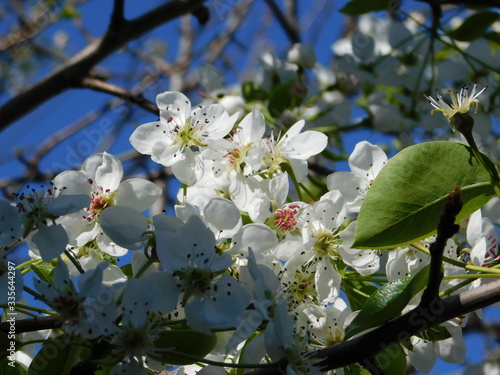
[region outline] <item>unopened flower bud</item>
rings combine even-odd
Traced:
[[[296,43],[291,48],[288,53],[288,58],[289,62],[293,63],[301,67],[311,68],[315,66],[316,62],[316,55],[313,49],[306,45],[300,43]]]

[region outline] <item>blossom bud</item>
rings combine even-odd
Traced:
[[[293,63],[301,67],[312,68],[316,63],[316,55],[312,48],[306,45],[300,43],[296,43],[291,48],[288,53],[288,58],[289,62]]]

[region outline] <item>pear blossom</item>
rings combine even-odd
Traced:
[[[245,340],[253,334],[264,322],[273,320],[276,310],[278,304],[286,304],[285,296],[280,279],[272,269],[262,264],[257,264],[256,259],[251,247],[248,250],[248,262],[247,266],[243,267],[240,274],[240,281],[244,287],[252,296],[253,309],[247,309],[233,334],[227,344],[226,351],[231,351],[241,342]]]
[[[314,50],[310,47],[306,45],[299,43],[295,43],[292,47],[288,52],[288,60],[293,63],[301,67],[312,68],[316,65],[316,56]]]
[[[299,324],[301,324],[302,316],[305,318],[309,333],[314,346],[320,347],[328,347],[340,343],[344,341],[344,333],[348,318],[351,313],[351,309],[342,298],[338,298],[333,304],[325,305],[303,304],[299,316]]]
[[[249,302],[249,297],[237,280],[225,273],[232,263],[231,257],[226,252],[219,256],[214,234],[196,214],[192,216],[184,223],[180,218],[158,215],[153,218],[156,237],[156,251],[161,263],[175,278],[176,293],[171,292],[168,298],[175,301],[179,298],[184,309],[187,320],[192,329],[202,332],[208,333],[210,328],[224,328],[235,325]]]
[[[140,279],[131,279],[127,284],[119,308],[122,315],[121,323],[116,328],[116,332],[110,341],[115,347],[113,354],[120,363],[112,369],[112,374],[121,374],[125,373],[136,374],[147,374],[143,366],[147,366],[159,372],[165,369],[165,364],[158,363],[154,358],[162,354],[163,349],[155,347],[155,340],[158,339],[163,329],[162,324],[165,316],[175,308],[177,300],[168,297],[175,290],[175,284],[172,275],[164,272],[152,272],[147,276]]]
[[[387,277],[389,281],[400,279],[404,277],[413,276],[422,268],[430,262],[430,256],[410,246],[396,249],[389,252],[386,268]],[[427,247],[430,245],[426,242]]]
[[[114,287],[103,287],[102,282],[102,270],[108,266],[107,262],[102,262],[96,269],[83,273],[78,280],[78,291],[70,278],[67,266],[59,257],[54,272],[53,285],[39,279],[35,279],[35,287],[51,307],[60,314],[63,322],[62,328],[69,333],[91,339],[100,335],[109,336],[115,332],[114,321],[117,317],[116,313],[115,296],[119,286]]]
[[[81,211],[71,215],[66,215],[60,222],[69,234],[71,238],[70,245],[80,247],[95,240],[96,245],[105,253],[112,256],[121,256],[127,253],[127,249],[114,243],[102,228],[100,222],[100,215],[108,208],[112,206],[123,206],[128,208],[127,214],[123,215],[124,209],[111,210],[117,214],[112,216],[111,212],[106,215],[106,223],[113,222],[124,224],[128,217],[134,224],[137,233],[142,234],[147,227],[139,223],[140,212],[149,209],[162,193],[161,188],[148,180],[136,178],[123,181],[123,168],[121,162],[115,157],[105,152],[92,155],[84,161],[80,173],[86,178],[71,188],[87,194],[90,198],[90,204]],[[106,229],[111,233],[117,233],[107,224]],[[133,244],[130,248],[137,249]],[[125,233],[130,237],[131,233]]]
[[[429,102],[434,108],[431,112],[432,114],[436,112],[442,112],[445,117],[451,122],[453,116],[458,113],[467,114],[471,108],[475,106],[475,111],[477,111],[479,104],[477,97],[487,89],[487,85],[477,92],[476,88],[477,84],[475,83],[470,93],[468,87],[464,86],[463,85],[459,92],[455,93],[451,90],[448,91],[452,100],[451,104],[448,104],[443,98],[439,91],[436,89],[436,100],[430,96],[424,95],[428,100]],[[453,131],[455,129],[452,124]]]
[[[345,263],[351,266],[358,272],[364,275],[372,274],[379,269],[379,257],[375,251],[357,250],[350,247],[354,240],[354,222],[345,229],[341,228],[347,218],[347,207],[339,191],[334,190],[326,194],[312,206],[304,210],[304,223],[302,227],[302,238],[304,250],[309,256],[308,264],[315,266],[315,282],[320,302],[332,302],[338,297],[339,293],[341,278],[334,265],[337,260],[343,259]],[[298,256],[296,251],[289,251],[294,256]]]
[[[69,241],[68,233],[59,222],[58,218],[78,211],[89,204],[89,198],[80,192],[71,190],[72,184],[76,181],[81,181],[84,176],[77,172],[63,172],[55,177],[52,183],[52,188],[42,191],[37,191],[32,188],[30,192],[16,194],[18,214],[8,220],[12,229],[10,238],[14,237],[13,233],[19,234],[20,229],[18,225],[22,223],[23,236],[25,236],[30,248],[37,256],[41,256],[44,261],[50,261],[64,252]],[[2,210],[7,208],[4,203]],[[13,211],[8,207],[9,212]]]
[[[160,110],[160,120],[139,126],[130,137],[130,142],[140,153],[150,155],[154,161],[165,166],[173,166],[180,162],[184,167],[188,166],[200,170],[199,150],[207,147],[212,148],[226,147],[227,145],[223,137],[228,134],[237,120],[238,114],[231,116],[227,113],[223,106],[219,104],[212,104],[205,108],[200,106],[192,109],[190,100],[184,94],[177,92],[165,92],[157,96],[157,105]],[[202,171],[197,173],[197,178],[201,177]],[[180,173],[185,168],[179,168],[176,170]]]
[[[264,160],[267,165],[267,172],[270,178],[281,171],[280,163],[286,163],[291,166],[298,181],[302,181],[307,172],[307,159],[322,152],[326,147],[328,142],[328,138],[325,134],[315,131],[309,131],[301,132],[305,124],[305,120],[300,120],[292,125],[284,135],[275,138],[274,133],[267,139],[264,142],[265,155]]]
[[[499,259],[498,248],[498,234],[493,224],[489,218],[482,216],[481,210],[476,210],[470,217],[466,232],[468,243],[473,247],[470,253],[470,257],[474,265],[481,266],[485,266]]]
[[[226,164],[228,173],[233,170],[238,173],[248,175],[259,169],[262,156],[262,151],[260,147],[260,143],[265,132],[265,124],[264,117],[260,111],[254,107],[251,113],[247,114],[234,130],[230,138],[231,146],[228,150],[224,152],[223,158]]]
[[[327,185],[329,190],[339,190],[344,198],[347,206],[350,212],[359,212],[362,203],[371,185],[378,174],[386,164],[388,159],[386,155],[381,148],[366,141],[357,143],[354,149],[348,160],[352,172],[345,172],[343,171],[335,172],[327,177]]]
[[[289,314],[286,304],[281,303],[276,306],[275,316],[273,320],[269,322],[264,334],[266,348],[270,358],[275,361],[280,359],[285,356],[288,361],[286,371],[286,375],[299,375],[304,374],[319,375],[323,374],[315,364],[318,360],[308,355],[307,345],[308,341],[308,337],[302,337],[296,332],[294,320]]]
[[[461,324],[457,318],[440,324],[447,330],[451,337],[443,340],[435,340],[431,337],[427,338],[419,337],[414,336],[410,338],[412,346],[412,350],[408,350],[408,355],[410,363],[419,371],[424,374],[428,374],[434,366],[438,357],[444,361],[450,363],[463,363],[466,351],[466,345],[463,337]],[[432,335],[432,328],[429,330]]]

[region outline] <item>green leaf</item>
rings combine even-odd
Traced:
[[[291,82],[287,82],[289,83],[280,84],[273,86],[269,94],[269,100],[268,109],[270,113],[274,116],[278,116],[286,109],[292,107],[293,99],[291,95]]]
[[[81,361],[87,359],[90,355],[90,349],[81,345],[76,344],[74,339],[70,339],[69,335],[64,334],[52,339],[47,340],[41,349],[33,359],[33,360],[28,371],[28,375],[53,375],[55,374],[66,375],[70,373],[72,368]]]
[[[0,363],[0,375],[25,375],[27,372],[20,364],[14,361],[10,361],[9,358],[4,357],[2,361]]]
[[[381,325],[399,315],[403,309],[413,297],[425,287],[427,283],[429,270],[429,265],[420,270],[414,277],[407,277],[387,283],[370,296],[363,307],[346,329],[346,340],[358,333],[370,328]]]
[[[253,82],[249,81],[243,83],[242,88],[242,94],[246,102],[257,101],[262,101],[266,100],[267,96],[267,94],[260,86]]]
[[[154,359],[172,365],[186,365],[191,364],[204,357],[215,347],[217,341],[216,334],[208,335],[190,330],[174,330],[163,332],[155,342],[155,347],[164,350],[156,355],[149,355]]]
[[[366,281],[343,279],[342,282],[342,287],[346,295],[350,305],[353,311],[361,310],[370,296],[378,290],[377,286],[370,282]]]
[[[500,14],[495,12],[480,12],[472,15],[463,22],[461,26],[454,30],[448,33],[448,36],[456,40],[463,41],[472,41],[479,38],[483,36],[488,28],[495,22],[500,19]]]
[[[424,143],[408,147],[391,159],[378,175],[367,194],[361,208],[358,218],[353,248],[365,249],[392,248],[405,245],[429,236],[436,232],[437,223],[443,206],[449,194],[457,186],[461,187],[463,207],[457,218],[457,222],[468,216],[488,202],[494,195],[494,191],[481,167],[474,158],[469,147],[458,143],[441,141]]]
[[[370,371],[369,371],[366,369],[357,364],[350,364],[352,365],[345,366],[344,369],[344,374],[353,375],[371,375]]]
[[[484,38],[499,45],[500,45],[500,34],[496,32],[492,31],[484,34]]]
[[[130,263],[125,265],[120,267],[120,268],[125,275],[128,279],[133,279],[133,275],[132,264]]]
[[[41,280],[46,282],[52,285],[53,283],[53,277],[54,269],[55,267],[53,265],[49,264],[36,265],[32,264],[30,267],[34,272],[40,279]]]
[[[388,375],[402,375],[406,374],[407,360],[406,354],[400,344],[396,343],[379,353],[375,356],[380,368]]]
[[[359,15],[376,11],[381,11],[385,10],[389,11],[392,10],[390,4],[394,4],[392,0],[352,0],[347,3],[344,7],[340,9],[340,12],[350,15]]]

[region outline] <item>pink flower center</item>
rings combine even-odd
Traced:
[[[91,193],[91,202],[88,208],[84,209],[90,214],[88,216],[82,215],[83,218],[90,222],[94,220],[98,216],[99,216],[102,210],[109,206],[110,197],[106,196],[110,191],[109,189],[104,190],[101,186],[100,191],[96,193]]]
[[[230,151],[222,157],[227,158],[229,164],[231,165],[236,164],[241,157],[241,154],[239,149],[237,148]]]
[[[276,210],[275,215],[274,223],[278,229],[284,232],[294,231],[297,221],[296,216],[299,210],[299,205],[292,205],[287,208],[284,208]]]

